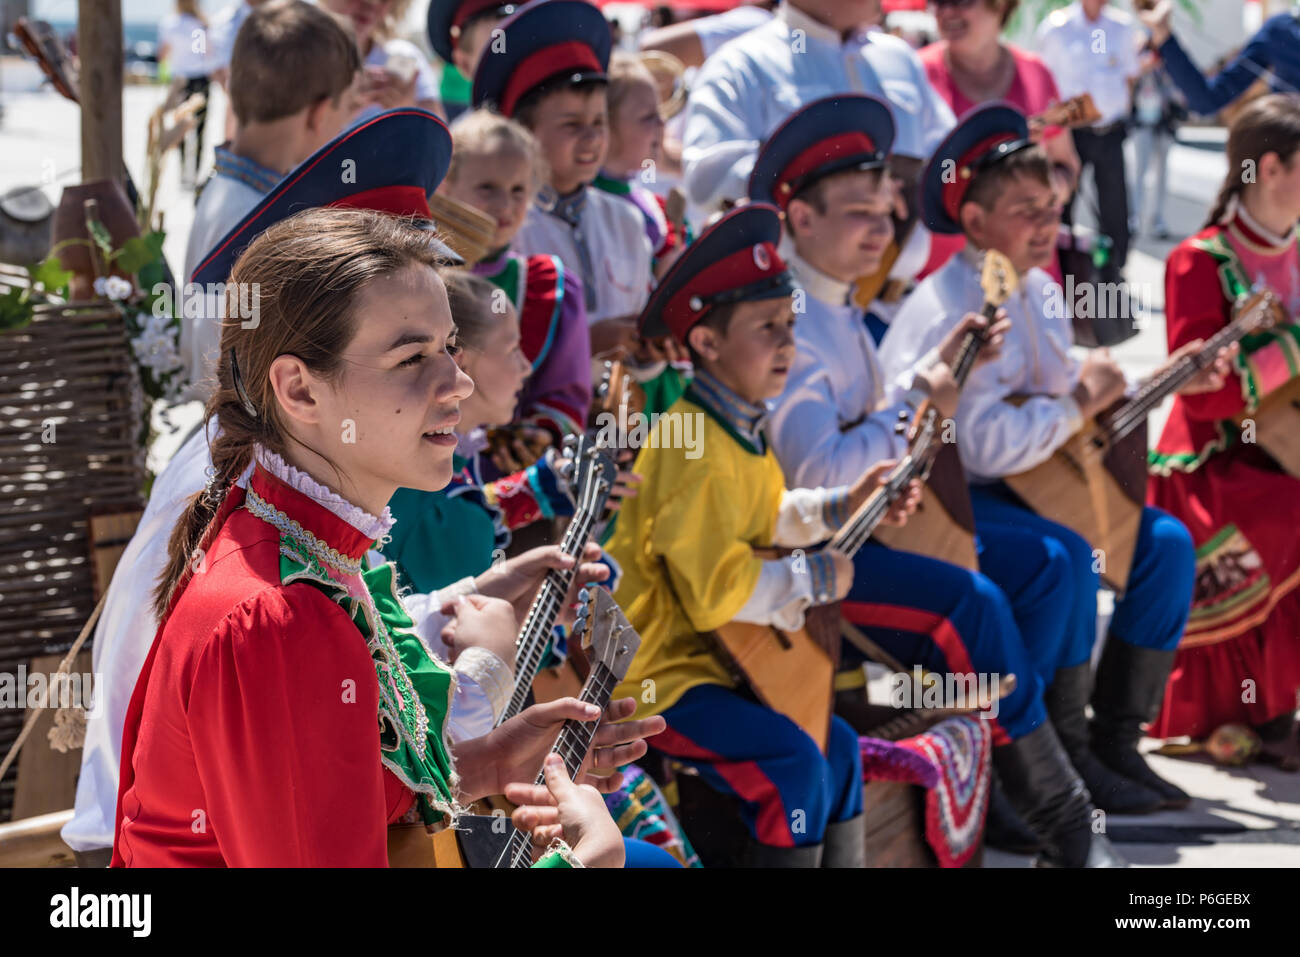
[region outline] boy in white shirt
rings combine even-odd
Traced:
[[[300,0],[276,0],[251,11],[240,28],[231,57],[230,103],[238,118],[233,141],[216,148],[215,172],[201,190],[185,254],[184,275],[189,281],[207,254],[283,176],[340,133],[355,110],[355,79],[361,65],[355,41],[347,27],[327,12]],[[202,316],[183,319],[181,353],[187,362],[192,394],[199,398],[214,367],[220,335],[219,322],[204,317],[217,314],[214,308],[204,308]],[[285,76],[296,77],[293,83],[285,83]]]
[[[599,173],[608,149],[606,75],[612,43],[608,24],[595,6],[574,0],[555,0],[529,5],[499,24],[502,42],[490,44],[479,61],[474,78],[473,106],[493,105],[497,111],[522,123],[534,134],[550,171],[550,183],[540,191],[511,247],[522,255],[555,254],[582,280],[593,355],[604,356],[630,352],[638,342],[635,319],[648,300],[652,274],[652,252],[641,214],[626,201],[589,186]]]
[[[1019,290],[1004,306],[1012,322],[999,356],[974,371],[962,392],[955,417],[959,453],[970,480],[978,529],[997,523],[1020,526],[1062,546],[1069,555],[1074,581],[1065,651],[1049,694],[1049,711],[1077,766],[1096,762],[1160,799],[1156,806],[1183,807],[1191,800],[1185,792],[1154,774],[1137,751],[1143,723],[1154,718],[1190,608],[1195,566],[1192,540],[1180,522],[1150,506],[1143,511],[1132,567],[1124,594],[1118,598],[1093,690],[1090,661],[1096,630],[1096,594],[1100,581],[1094,546],[1073,531],[1030,510],[1001,482],[1003,477],[1028,471],[1048,459],[1089,420],[1124,396],[1126,377],[1104,349],[1080,361],[1069,354],[1072,337],[1059,289],[1042,269],[1053,254],[1060,213],[1050,182],[1050,162],[1030,140],[1026,118],[1011,107],[994,104],[972,111],[937,151],[923,179],[922,210],[932,231],[966,234],[967,249],[921,283],[895,319],[880,355],[886,372],[896,374],[930,351],[965,314],[983,303],[977,264],[979,251],[994,248],[1006,255],[1020,274]],[[1224,356],[1184,390],[1199,390],[1220,384],[1227,360]],[[1083,713],[1090,693],[1094,717],[1090,728]]]
[[[748,193],[753,201],[774,203],[783,211],[792,272],[801,289],[795,294],[797,352],[783,392],[774,402],[768,433],[789,487],[844,486],[907,452],[907,439],[894,428],[912,417],[923,401],[933,402],[945,417],[956,407],[957,387],[949,370],[966,332],[987,325],[980,316],[967,316],[925,357],[891,381],[884,379],[862,311],[851,302],[852,278],[878,265],[892,235],[892,186],[883,173],[895,137],[890,107],[875,97],[831,96],[802,108],[774,132],[758,155]],[[1078,866],[1116,862],[1106,841],[1089,839],[1089,797],[1046,717],[1038,650],[1026,647],[1032,637],[1054,646],[1063,634],[1058,594],[1069,585],[1066,568],[1041,548],[1025,551],[1026,573],[1013,577],[1015,603],[985,575],[927,557],[869,542],[854,558],[854,583],[843,606],[844,616],[902,662],[939,673],[1016,674],[1017,686],[1002,702],[993,723],[994,761],[1007,794],[1045,846],[1045,859],[1057,865]],[[1021,635],[1020,619],[1051,635]],[[989,339],[994,349],[1004,329],[995,325]]]

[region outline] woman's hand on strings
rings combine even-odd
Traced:
[[[535,778],[544,757],[553,745],[565,721],[572,719],[587,722],[601,720],[589,752],[575,780],[579,784],[590,784],[602,793],[610,793],[622,785],[623,775],[614,769],[641,758],[647,751],[646,738],[660,733],[667,726],[661,716],[628,721],[637,706],[634,698],[624,698],[611,702],[602,714],[597,708],[574,697],[566,697],[531,706],[484,737],[461,745],[458,751],[465,751],[474,765],[492,769],[487,776],[490,787],[484,794],[501,794],[508,783]],[[484,795],[476,793],[470,800]]]
[[[586,867],[622,868],[625,861],[625,849],[621,833],[612,818],[599,791],[588,785],[576,784],[569,778],[560,756],[552,754],[547,756],[543,769],[545,785],[514,783],[505,786],[506,798],[518,805],[512,814],[512,824],[521,831],[530,832],[535,850],[542,852],[559,838],[568,843],[574,856]]]

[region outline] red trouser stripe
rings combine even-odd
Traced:
[[[755,761],[735,761],[700,746],[679,733],[669,728],[647,740],[648,744],[666,753],[684,760],[706,763],[725,780],[739,798],[758,805],[755,827],[757,840],[763,844],[780,847],[791,847],[795,846],[779,789]]]
[[[894,629],[928,635],[937,645],[947,664],[949,671],[958,674],[976,674],[968,653],[957,630],[947,618],[936,613],[907,606],[860,602],[846,600],[841,604],[845,616],[852,624]],[[1010,744],[1011,739],[998,720],[992,719],[994,745]]]

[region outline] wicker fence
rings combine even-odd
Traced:
[[[144,461],[140,445],[141,405],[124,320],[116,308],[105,303],[38,305],[33,322],[22,328],[0,332],[0,674],[13,673],[36,657],[66,652],[94,607],[97,596],[89,530],[92,514],[142,508]],[[4,754],[17,736],[26,714],[22,708],[0,708],[0,755]],[[0,782],[0,822],[11,816],[17,765]],[[25,282],[25,274],[0,265],[0,293]],[[27,746],[46,747],[44,740]]]

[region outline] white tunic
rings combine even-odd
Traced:
[[[511,245],[512,250],[522,255],[548,254],[558,256],[567,271],[581,278],[587,299],[587,318],[589,323],[613,317],[638,316],[648,300],[652,275],[652,251],[642,215],[636,206],[622,198],[587,186],[584,207],[577,230],[536,204],[529,209],[526,219]],[[579,238],[587,243],[594,275],[584,275],[583,262],[578,250]]]
[[[1078,0],[1068,7],[1055,11],[1040,25],[1037,35],[1038,50],[1056,79],[1061,97],[1066,98],[1090,92],[1101,115],[1096,124],[1103,126],[1128,117],[1130,107],[1129,79],[1139,74],[1138,48],[1142,35],[1131,15],[1108,4],[1102,8],[1098,21],[1088,20]]]
[[[882,97],[892,105],[897,131],[894,153],[926,159],[955,123],[953,112],[929,83],[918,56],[905,41],[879,31],[860,31],[844,41],[837,32],[786,2],[771,21],[726,44],[705,62],[690,93],[682,160],[689,199],[699,206],[714,210],[721,200],[744,197],[759,146],[790,114],[817,99],[836,94],[857,93]]]
[[[1078,405],[1070,395],[1078,380],[1079,363],[1069,352],[1073,337],[1058,284],[1037,267],[1021,278],[1020,289],[1004,306],[1011,323],[999,356],[974,368],[964,387],[955,419],[959,455],[972,481],[987,482],[1032,468],[1045,460],[1084,423]],[[968,247],[919,285],[893,320],[879,355],[888,374],[906,369],[940,341],[969,312],[978,312],[983,304],[977,255]],[[1036,396],[1018,407],[1005,400],[1020,393]]]
[[[909,420],[921,394],[906,392],[913,377],[911,368],[887,380],[861,310],[850,302],[851,284],[839,281],[819,271],[793,253],[787,259],[802,291],[794,299],[798,313],[795,326],[797,354],[783,394],[773,402],[768,434],[789,488],[852,485],[876,462],[901,456],[907,450],[906,436],[895,431],[896,423]]]

